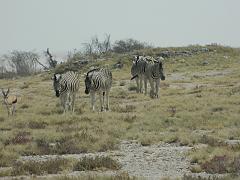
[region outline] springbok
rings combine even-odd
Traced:
[[[9,95],[10,89],[8,88],[9,89],[5,92],[2,88],[3,100],[3,105],[4,103],[6,107],[8,112],[8,117],[11,113],[11,115],[14,115],[16,108],[17,100],[17,96],[13,95]]]

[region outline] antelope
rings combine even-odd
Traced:
[[[14,115],[16,107],[17,101],[17,96],[13,95],[9,95],[10,89],[9,91],[9,87],[8,90],[5,92],[2,88],[3,100],[3,105],[4,103],[6,107],[8,112],[8,116],[9,116],[11,115],[9,114]]]

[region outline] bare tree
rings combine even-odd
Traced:
[[[3,59],[8,62],[8,63],[11,68],[16,74],[24,76],[25,75],[29,75],[36,72],[37,68],[37,64],[35,60],[33,59],[39,59],[39,55],[37,53],[24,51],[15,51],[17,50],[13,51],[8,55],[3,55]]]
[[[111,49],[110,34],[106,34],[105,37],[106,38],[102,41],[99,40],[98,36],[96,36],[92,37],[90,42],[89,43],[85,43],[83,44],[85,52],[88,55],[97,55],[106,53],[110,51]]]
[[[110,38],[110,34],[106,34],[105,37],[105,38],[102,44],[102,48],[104,53],[109,52],[111,49],[111,43]]]
[[[39,58],[34,57],[33,60],[43,67],[45,70],[48,70],[49,68],[41,63],[38,59]]]
[[[90,55],[94,54],[93,53],[93,48],[91,43],[83,43],[84,49],[85,54]]]
[[[57,64],[57,61],[55,59],[54,60],[52,55],[49,51],[49,49],[48,47],[46,53],[45,51],[45,56],[47,56],[48,57],[47,62],[50,68],[55,68]]]

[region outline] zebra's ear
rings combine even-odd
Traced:
[[[51,76],[51,80],[56,80],[56,74],[54,74],[52,78]]]
[[[82,77],[84,77],[84,79],[87,75],[87,73],[83,73]]]

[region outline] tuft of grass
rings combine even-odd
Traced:
[[[30,83],[28,82],[23,82],[23,83],[20,87],[21,89],[25,89],[29,88]]]
[[[225,173],[233,173],[235,174],[240,173],[240,156],[234,157],[233,159],[230,157],[226,155],[223,155],[219,156],[215,156],[211,159],[210,160],[205,162],[201,164],[201,167],[205,172],[213,174],[218,173],[222,174]]]
[[[13,144],[24,144],[28,143],[32,141],[32,138],[30,136],[30,132],[22,131],[21,131],[17,133],[14,137],[7,140],[6,140],[4,144],[6,145]]]
[[[222,146],[226,144],[220,139],[219,138],[207,135],[202,135],[200,139],[199,140],[200,143],[207,144],[211,146]]]
[[[213,174],[216,173],[221,173],[219,174],[228,173],[229,171],[230,161],[228,157],[225,155],[221,156],[215,156],[209,161],[204,162],[206,163],[201,164],[201,167],[205,172]]]
[[[10,167],[14,161],[18,158],[18,154],[15,152],[10,151],[2,149],[1,151],[0,149],[0,167]]]
[[[29,107],[29,105],[27,104],[22,104],[20,107],[20,109],[28,109]]]
[[[119,85],[121,86],[125,86],[126,84],[126,82],[124,81],[120,81]]]
[[[28,127],[31,129],[43,129],[49,124],[43,121],[37,122],[39,121],[31,121],[28,123]]]
[[[137,91],[137,86],[135,85],[130,85],[128,88],[129,91]]]
[[[137,119],[137,116],[134,114],[132,114],[128,113],[128,114],[121,117],[120,119],[123,119],[125,122],[132,123]]]
[[[0,122],[2,122],[6,119],[4,117],[0,117]]]
[[[96,156],[98,157],[93,158],[89,157],[85,157],[77,162],[73,169],[76,171],[82,171],[91,170],[104,169],[117,170],[121,167],[120,166],[117,161],[113,160],[112,158],[108,157]]]
[[[113,107],[112,109],[114,112],[125,113],[134,112],[136,108],[136,106],[134,105],[130,105],[126,104],[128,105],[118,105]]]
[[[55,174],[68,168],[69,168],[70,164],[70,160],[65,159],[61,158],[55,158],[57,159],[52,159],[44,161],[20,161],[20,160],[13,163],[13,166],[12,175],[16,176],[17,175],[29,175],[33,174],[37,175],[50,174]]]
[[[202,170],[201,166],[197,164],[198,165],[191,165],[190,167],[190,171],[193,173],[198,173],[202,172]]]

